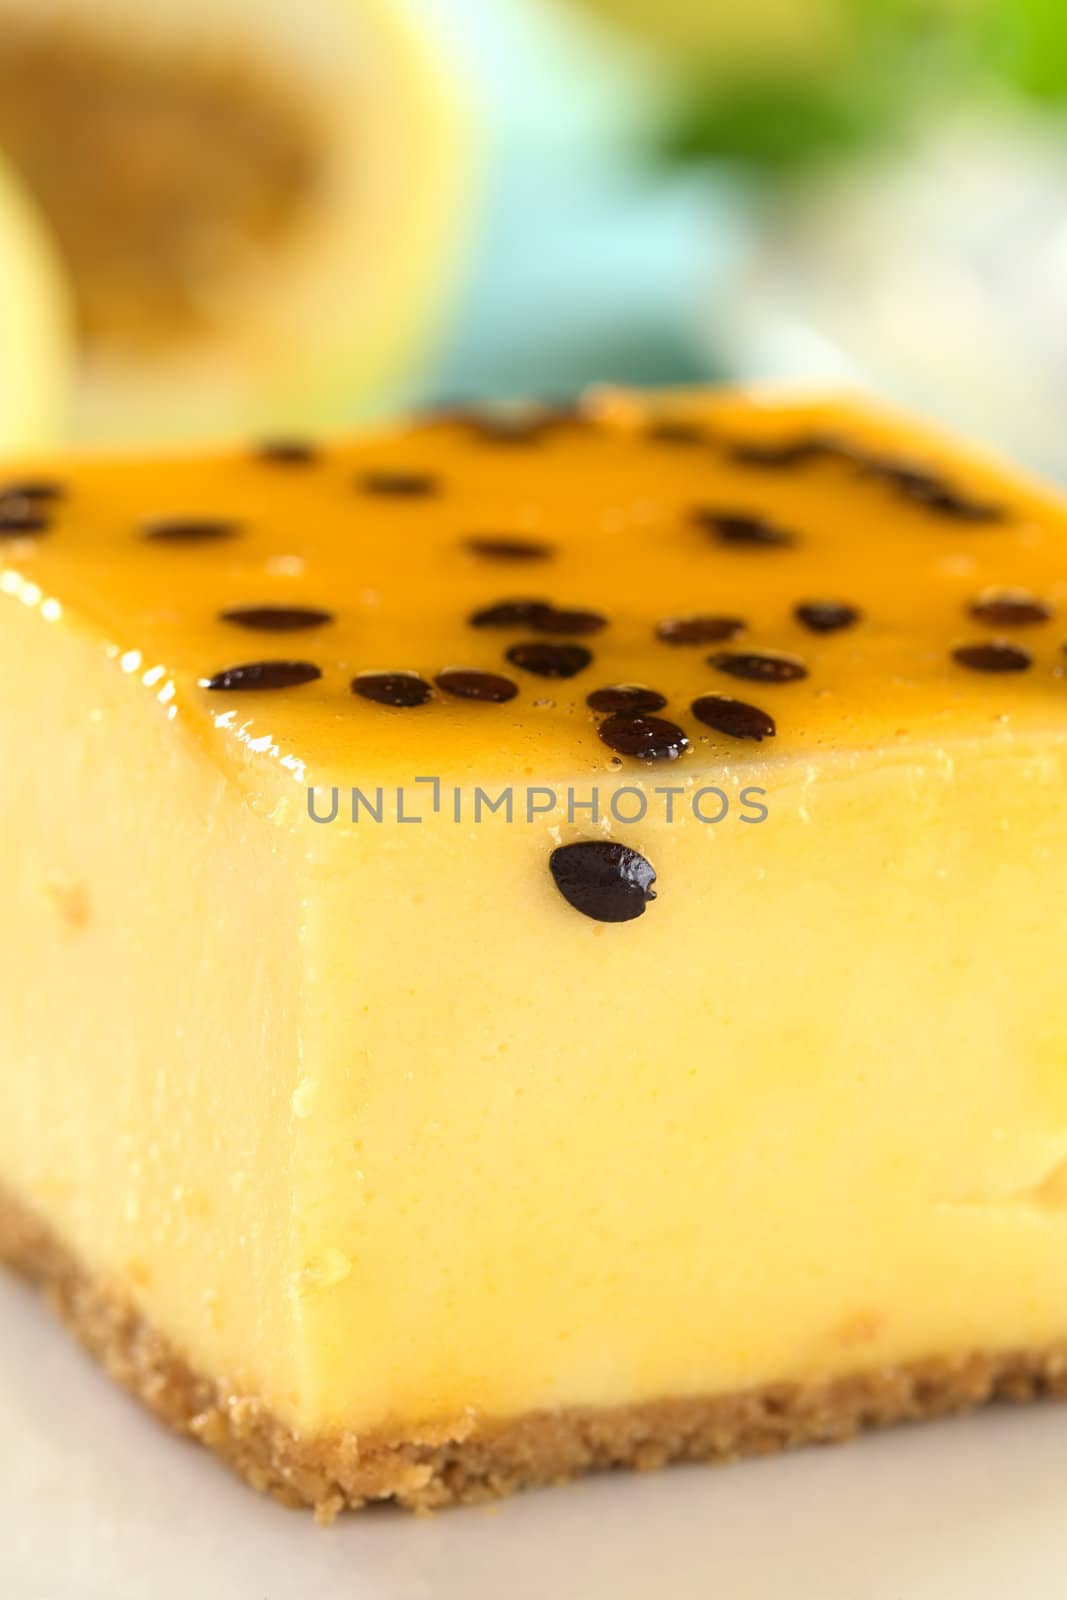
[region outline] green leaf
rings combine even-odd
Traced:
[[[893,95],[849,75],[814,81],[750,77],[730,82],[699,85],[688,93],[665,139],[665,153],[669,159],[683,162],[715,158],[736,161],[774,172],[792,171],[863,146],[883,136],[894,123]]]
[[[972,22],[979,58],[997,74],[1034,99],[1050,103],[1067,102],[1067,14],[1063,0],[986,0]]]

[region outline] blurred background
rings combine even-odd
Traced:
[[[753,378],[863,386],[934,415],[1067,479],[1067,3],[1063,0],[0,0],[0,449],[217,439],[341,426],[406,406],[479,396],[562,397],[593,381],[666,384]]]

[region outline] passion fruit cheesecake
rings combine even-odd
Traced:
[[[1052,493],[916,426],[846,400],[599,392],[574,407],[437,414],[349,444],[277,439],[228,456],[23,464],[1,482],[0,868],[6,899],[0,990],[2,1244],[121,1383],[264,1490],[323,1515],[380,1498],[426,1508],[612,1467],[752,1454],[984,1402],[1067,1389],[1067,1055],[1061,924],[1067,889],[1067,506]]]

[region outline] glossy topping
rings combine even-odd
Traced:
[[[636,850],[615,842],[588,841],[564,845],[554,850],[549,859],[550,871],[560,894],[576,910],[594,920],[607,923],[627,922],[642,915],[648,903],[656,898],[654,888],[656,873],[650,862]]]
[[[10,466],[0,483],[0,599],[85,615],[106,639],[117,668],[142,683],[167,716],[206,723],[211,740],[238,740],[253,783],[352,774],[353,782],[398,782],[418,771],[468,774],[472,780],[602,773],[606,748],[621,762],[681,760],[695,783],[729,750],[732,759],[790,758],[848,748],[1062,725],[1067,694],[1060,616],[1067,610],[1066,519],[1057,501],[896,421],[835,404],[776,405],[737,394],[651,397],[600,390],[581,406],[427,416],[361,443],[272,440],[227,458]],[[255,635],[287,649],[241,652]],[[508,570],[536,573],[536,584],[502,581]]]

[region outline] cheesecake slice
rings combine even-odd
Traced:
[[[1067,1011],[1063,1005],[1067,852],[1067,507],[1050,493],[919,428],[848,401],[599,392],[574,409],[441,414],[344,445],[276,441],[222,458],[37,463],[0,474],[0,874],[4,895],[0,998],[0,1252],[35,1280],[116,1379],[263,1489],[321,1514],[383,1498],[426,1508],[607,1467],[755,1453],[1008,1396],[1067,1391]]]

